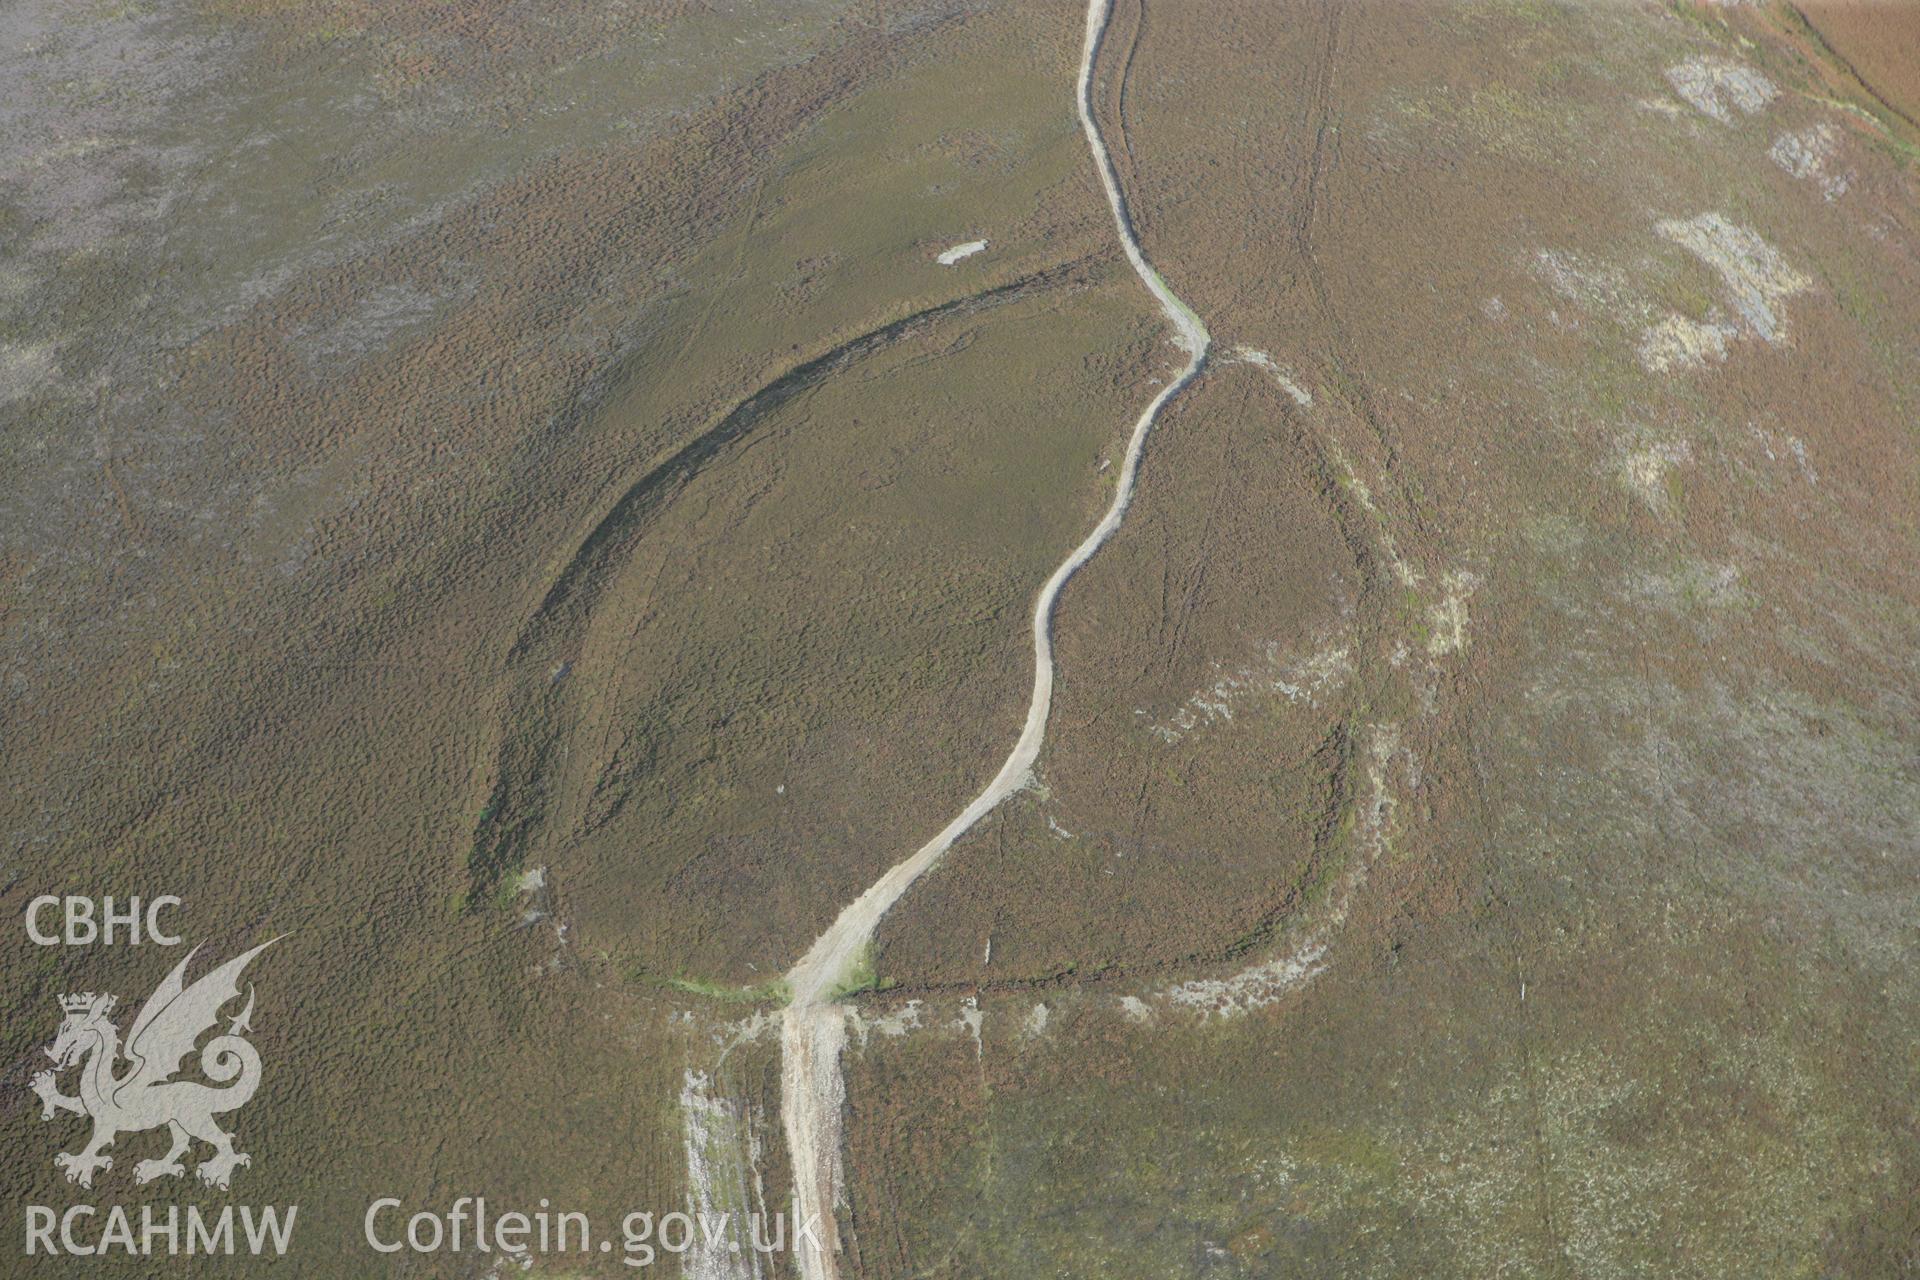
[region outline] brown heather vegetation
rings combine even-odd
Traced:
[[[882,924],[847,1061],[848,1276],[1901,1277],[1920,1269],[1916,558],[1920,210],[1906,22],[1892,5],[1446,3],[1180,4],[1119,0],[1095,96],[1147,255],[1215,335],[1213,362],[1156,426],[1127,523],[1061,597],[1054,710],[1033,785],[972,831]],[[1032,592],[1105,506],[1123,431],[1180,359],[1119,252],[1071,105],[1083,9],[1067,4],[562,5],[223,0],[84,12],[35,0],[0,18],[13,101],[0,119],[0,612],[5,618],[3,912],[45,892],[180,894],[188,937],[223,955],[286,932],[255,970],[264,1091],[232,1124],[255,1157],[232,1198],[302,1206],[291,1276],[368,1275],[358,1221],[372,1197],[666,1212],[689,1200],[680,1091],[697,1071],[754,1134],[768,1204],[783,1201],[775,978],[864,886],[940,827],[996,768],[1025,711]],[[171,953],[38,949],[16,931],[2,982],[9,1203],[169,1202],[129,1180],[148,1135],[88,1194],[53,1170],[79,1124],[42,1125],[26,1091],[67,989],[146,995]],[[1718,120],[1679,96],[1672,69],[1739,65],[1779,90]],[[1646,333],[1671,316],[1706,334],[1698,367],[1653,368]],[[1756,238],[1705,241],[1661,230],[1710,213]],[[406,1275],[484,1275],[473,1256],[422,1260]],[[990,249],[948,270],[934,256],[977,237]]]

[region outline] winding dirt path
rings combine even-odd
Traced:
[[[786,976],[792,995],[782,1021],[782,1110],[799,1218],[815,1221],[820,1248],[799,1241],[802,1280],[838,1280],[836,1208],[844,1202],[844,1174],[840,1156],[844,1084],[839,1063],[846,1039],[845,1012],[833,999],[836,986],[846,980],[888,908],[973,825],[1026,783],[1044,740],[1053,687],[1052,616],[1061,589],[1120,526],[1132,498],[1146,438],[1163,407],[1195,379],[1205,364],[1211,339],[1199,317],[1178,298],[1149,263],[1136,238],[1114,165],[1094,117],[1092,95],[1095,62],[1111,15],[1112,0],[1089,0],[1076,106],[1128,260],[1161,308],[1189,359],[1181,372],[1150,401],[1133,426],[1112,503],[1088,536],[1070,552],[1038,592],[1033,609],[1034,684],[1024,728],[999,771],[980,794],[933,838],[891,869],[849,905]]]

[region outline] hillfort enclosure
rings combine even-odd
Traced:
[[[1876,0],[421,0],[13,0],[0,19],[0,905],[14,924],[0,964],[0,1243],[22,1275],[777,1280],[1339,1277],[1343,1280],[1912,1280],[1920,1269],[1920,36],[1920,6]]]

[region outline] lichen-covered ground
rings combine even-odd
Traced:
[[[1032,785],[977,827],[887,917],[847,1004],[845,1276],[1890,1277],[1920,1275],[1920,559],[1920,129],[1891,6],[1440,2],[1185,5],[1119,0],[1094,95],[1147,257],[1214,334],[1210,365],[1157,423],[1126,524],[1060,598],[1054,714]],[[186,935],[224,954],[284,931],[253,975],[266,1085],[237,1124],[254,1155],[232,1198],[301,1205],[300,1242],[276,1275],[369,1275],[359,1219],[373,1196],[578,1205],[596,1216],[783,1197],[776,981],[845,903],[944,824],[996,770],[1025,713],[1032,593],[1108,502],[1125,430],[1182,358],[1122,257],[1072,106],[1084,8],[1074,4],[27,3],[0,13],[0,761],[0,906],[15,920],[39,893],[177,893]],[[26,1088],[71,989],[145,996],[170,958],[149,948],[42,949],[14,930],[1,971],[6,1204],[171,1201],[118,1170],[83,1194],[51,1165],[79,1122],[43,1126]],[[539,1259],[534,1274],[625,1273],[616,1257]],[[481,1276],[490,1258],[420,1259],[411,1275]],[[752,1274],[702,1254],[687,1275]]]

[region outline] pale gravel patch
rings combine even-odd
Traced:
[[[856,1010],[849,1010],[849,1022],[863,1048],[874,1034],[890,1038],[898,1038],[922,1027],[921,1013],[922,1001],[913,998],[905,1006],[875,1018],[865,1018]]]
[[[843,1005],[798,1000],[785,1010],[782,1020],[782,1117],[794,1187],[795,1211],[803,1220],[818,1219],[820,1248],[800,1250],[801,1272],[805,1280],[825,1280],[836,1275],[835,1257],[840,1247],[838,1229],[839,1211],[846,1205],[843,1142],[845,1087],[840,1061],[847,1039],[847,1016]]]
[[[1769,462],[1778,462],[1780,458],[1776,446],[1795,462],[1803,478],[1810,484],[1818,485],[1818,473],[1812,465],[1804,441],[1793,435],[1778,436],[1754,424],[1749,424],[1749,431],[1760,444]]]
[[[1402,557],[1385,517],[1377,507],[1370,488],[1338,440],[1330,438],[1327,445],[1329,456],[1340,470],[1342,483],[1374,521],[1381,550],[1397,580],[1406,588],[1415,588],[1422,579],[1422,574]]]
[[[984,1052],[983,1037],[985,1014],[975,993],[951,1003],[931,1005],[917,997],[882,1013],[865,1012],[856,1004],[829,1006],[843,1012],[849,1043],[862,1051],[878,1040],[908,1039],[928,1035],[966,1038],[972,1042],[977,1055]],[[766,1033],[784,1020],[785,1011],[776,1011],[716,1027],[713,1041],[724,1045],[729,1052],[735,1045],[765,1039]],[[1053,1009],[1041,1020],[1051,1023]],[[1032,1022],[1033,1014],[1029,1009],[1027,1022]]]
[[[1677,94],[1698,111],[1723,124],[1734,124],[1736,111],[1743,115],[1753,115],[1765,108],[1778,94],[1778,88],[1762,73],[1733,59],[1718,56],[1696,55],[1668,69],[1665,76]]]
[[[1829,165],[1838,151],[1842,135],[1830,124],[1821,122],[1796,131],[1782,133],[1775,140],[1767,153],[1775,163],[1795,179],[1814,182],[1828,202],[1836,200],[1851,186],[1852,172],[1832,173]]]
[[[1390,849],[1399,801],[1392,782],[1394,761],[1405,758],[1409,782],[1418,786],[1419,766],[1402,746],[1398,724],[1378,723],[1369,726],[1367,773],[1370,792],[1359,813],[1360,852],[1335,885],[1326,916],[1303,940],[1281,955],[1221,979],[1196,979],[1174,985],[1157,993],[1154,1000],[1199,1013],[1203,1019],[1239,1017],[1274,1004],[1326,971],[1327,936],[1344,924],[1355,896],[1366,885],[1372,865]],[[1132,1022],[1149,1021],[1152,1007],[1134,997],[1123,997],[1120,1006]]]
[[[1625,271],[1617,267],[1595,262],[1583,255],[1568,251],[1543,248],[1536,251],[1528,265],[1530,271],[1554,293],[1586,310],[1600,312],[1619,320],[1630,321],[1642,318],[1647,310],[1646,304],[1633,288]]]
[[[1044,1035],[1050,1018],[1050,1011],[1047,1005],[1043,1002],[1035,1005],[1031,1011],[1024,1025],[1025,1034],[1030,1038],[1037,1038]]]
[[[1618,468],[1624,483],[1649,510],[1662,515],[1669,514],[1672,505],[1666,485],[1666,477],[1674,468],[1692,461],[1691,447],[1686,441],[1670,442],[1661,441],[1648,444],[1626,451],[1619,461]]]
[[[1715,307],[1704,321],[1697,321],[1674,312],[1644,329],[1636,349],[1636,355],[1643,368],[1656,374],[1696,368],[1725,361],[1731,341],[1740,333]]]
[[[1325,970],[1322,961],[1326,951],[1325,943],[1313,940],[1296,951],[1223,979],[1195,979],[1168,988],[1161,994],[1173,1004],[1198,1011],[1205,1017],[1235,1018],[1271,1005]]]
[[[973,1040],[977,1058],[983,1056],[984,1050],[983,1034],[984,1012],[979,1008],[977,997],[969,996],[963,1000],[959,1014],[951,1026],[968,1031]]]
[[[777,1029],[782,1019],[781,1012],[763,1010],[741,1019],[716,1023],[709,1028],[710,1039],[724,1047],[723,1053],[738,1044],[758,1042]],[[692,1020],[692,1010],[685,1010],[672,1015],[684,1021]]]
[[[1371,794],[1362,815],[1363,823],[1362,837],[1370,864],[1389,849],[1398,802],[1390,781],[1391,764],[1400,747],[1399,727],[1393,723],[1373,724],[1369,746],[1367,771]]]
[[[1328,643],[1303,659],[1284,656],[1277,641],[1264,644],[1259,662],[1244,662],[1230,669],[1216,659],[1213,663],[1214,679],[1193,694],[1163,721],[1149,725],[1146,731],[1170,744],[1198,730],[1233,721],[1235,709],[1253,699],[1278,696],[1290,703],[1318,707],[1324,699],[1343,688],[1352,673],[1351,653],[1346,645]]]
[[[1778,166],[1797,179],[1806,179],[1820,172],[1837,147],[1837,134],[1830,124],[1821,123],[1804,129],[1780,134],[1769,149],[1769,156]]]
[[[744,1105],[721,1096],[706,1073],[685,1071],[680,1103],[687,1167],[688,1211],[696,1222],[717,1221],[724,1214],[731,1223],[744,1224],[754,1207],[749,1185],[758,1181],[756,1162],[757,1144],[750,1140],[751,1117]],[[750,1249],[731,1250],[724,1239],[708,1240],[698,1231],[682,1263],[687,1280],[762,1280],[761,1255]]]
[[[936,259],[939,264],[945,266],[952,266],[987,249],[989,242],[986,238],[955,245],[939,254]]]
[[[1291,370],[1278,364],[1268,352],[1241,345],[1232,351],[1232,358],[1240,362],[1254,365],[1268,372],[1277,385],[1301,408],[1311,407],[1314,402],[1312,394],[1295,380]]]
[[[1464,651],[1468,644],[1468,619],[1467,602],[1479,585],[1478,577],[1467,570],[1450,570],[1442,577],[1443,599],[1427,609],[1430,631],[1426,647],[1429,655],[1438,656]]]
[[[1719,273],[1734,309],[1741,319],[1768,344],[1777,345],[1786,339],[1785,317],[1777,309],[1784,300],[1809,288],[1812,280],[1786,262],[1782,255],[1753,230],[1734,224],[1718,212],[1706,212],[1689,219],[1664,219],[1655,224],[1659,235],[1681,246]]]

